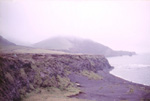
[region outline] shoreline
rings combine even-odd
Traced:
[[[123,79],[127,80],[131,82],[145,85],[150,86],[150,79],[149,75],[150,67],[149,58],[150,60],[150,54],[137,54],[139,55],[135,55],[131,57],[127,56],[116,57],[108,58],[106,59],[108,60],[110,65],[114,66],[114,69],[111,71],[109,72],[112,74]]]
[[[144,91],[145,93],[147,88],[148,92],[150,92],[150,86],[146,86],[144,85],[131,82],[128,81],[110,74],[103,71],[100,71],[100,72],[96,74],[103,76],[104,79],[102,80],[91,80],[86,77],[80,75],[80,76],[74,74],[70,77],[73,82],[77,82],[81,85],[80,88],[82,92],[82,93],[75,96],[72,97],[86,99],[94,101],[143,101],[148,101],[150,98],[150,93],[148,95],[144,95]],[[145,91],[142,89],[145,87],[146,87]],[[136,96],[139,95],[138,97]]]
[[[90,55],[73,55],[61,54],[63,55],[57,54],[1,54],[0,57],[1,68],[0,69],[0,81],[3,81],[0,85],[0,100],[5,101],[14,100],[20,101],[21,99],[27,101],[37,101],[35,100],[22,99],[28,97],[32,99],[34,98],[39,98],[40,94],[43,101],[50,101],[47,99],[56,99],[52,101],[57,101],[60,96],[57,96],[57,92],[63,94],[68,93],[70,94],[62,97],[68,101],[70,101],[75,98],[75,101],[81,100],[100,101],[145,101],[150,100],[150,86],[146,86],[138,84],[133,83],[122,79],[111,74],[109,72],[113,67],[109,64],[107,59],[103,56],[99,55],[100,56]],[[46,89],[46,93],[41,90],[37,89]],[[52,93],[56,97],[51,96],[47,96]],[[56,92],[52,89],[57,88]],[[72,98],[68,98],[72,96]]]
[[[119,76],[120,75],[116,75],[110,72],[110,74],[117,77],[127,81],[133,83],[142,85],[146,86],[150,86],[150,84],[146,84],[135,82],[137,81],[132,81]]]

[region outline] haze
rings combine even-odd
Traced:
[[[139,52],[150,52],[150,40],[149,42],[150,36],[150,1],[86,1],[82,0],[74,1],[76,0],[66,1],[61,1],[35,0],[37,1],[29,0],[16,0],[14,1],[0,1],[0,34],[6,38],[18,44],[28,43],[32,44],[51,37],[58,36],[71,36],[76,37],[87,38],[95,41],[105,45],[115,50],[123,50]]]

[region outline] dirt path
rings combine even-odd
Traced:
[[[82,92],[78,95],[74,96],[70,96],[73,97],[85,99],[97,101],[150,101],[150,87],[148,87],[141,85],[129,82],[114,76],[110,74],[103,71],[99,72],[98,71],[98,75],[102,76],[104,78],[100,80],[89,79],[88,77],[81,75],[73,73],[69,75],[69,79],[70,78],[72,82],[78,83]]]

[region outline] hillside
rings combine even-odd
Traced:
[[[101,44],[87,39],[75,38],[57,37],[41,41],[41,42],[35,44],[31,47],[17,45],[9,41],[1,36],[0,37],[0,52],[5,53],[50,53],[67,54],[71,53],[72,54],[78,53],[85,54],[97,55],[112,56],[131,55],[135,55],[135,52],[121,51],[115,51],[108,47]]]
[[[5,46],[7,46],[10,45],[8,46],[13,45],[14,47],[15,44],[9,41],[1,36],[0,37],[0,47]]]
[[[97,55],[112,56],[131,55],[129,56],[134,55],[135,55],[135,52],[121,51],[115,51],[110,48],[99,43],[95,42],[91,40],[78,38],[74,38],[60,37],[55,37],[53,38],[52,38],[45,40],[42,41],[33,45],[33,47],[48,49],[60,50],[63,51],[73,53],[91,54]]]
[[[9,41],[1,36],[0,37],[0,53],[42,53],[57,54],[67,54],[67,53],[60,51],[56,51],[47,49],[43,49],[30,47],[17,45]]]

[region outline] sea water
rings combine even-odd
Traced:
[[[110,73],[114,75],[129,81],[133,81],[132,82],[146,85],[150,86],[150,54],[136,54],[138,55],[129,56],[125,56],[111,57],[107,58],[111,66],[115,67],[114,68]]]

